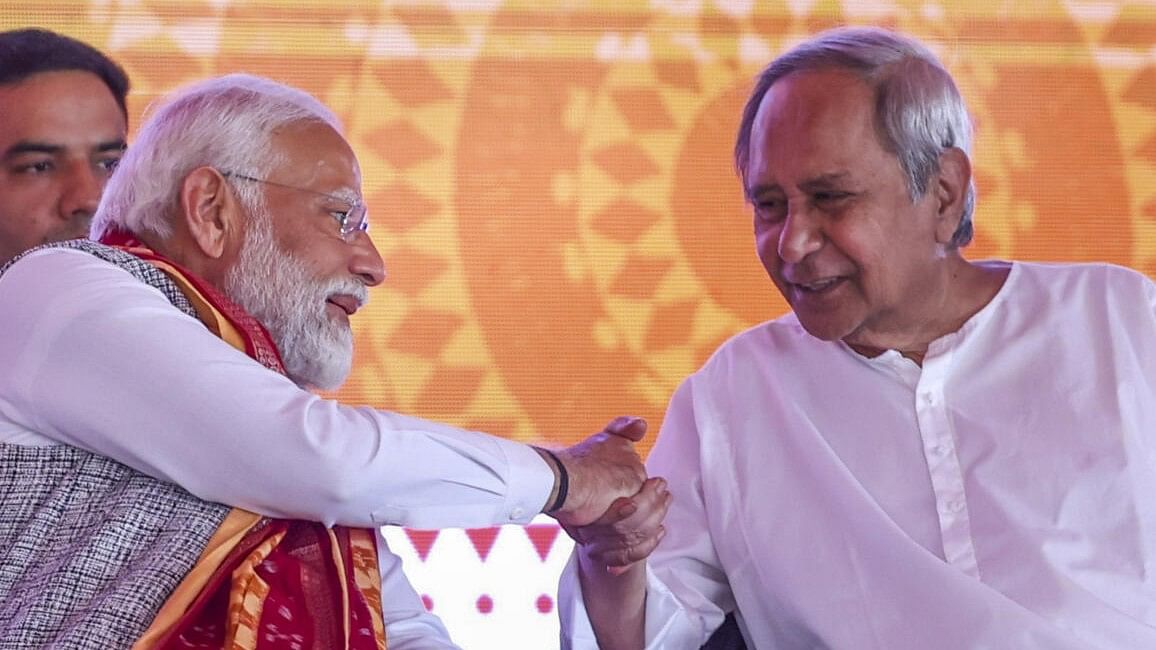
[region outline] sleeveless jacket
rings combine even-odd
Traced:
[[[154,479],[117,462],[67,445],[40,447],[0,444],[0,650],[25,650],[44,647],[103,650],[130,647],[154,619],[161,606],[198,559],[206,545],[231,508],[204,501],[173,484]],[[128,270],[138,279],[160,290],[177,308],[195,318],[195,311],[178,287],[162,271],[128,253],[87,240],[74,240],[45,246],[79,249]],[[152,423],[140,422],[140,435],[147,435]],[[0,283],[5,272],[19,257],[0,269]]]

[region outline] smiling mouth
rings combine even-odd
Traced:
[[[804,283],[791,282],[792,286],[806,294],[821,294],[829,291],[842,284],[847,279],[842,276],[836,276]]]
[[[347,295],[334,295],[327,298],[327,303],[332,304],[343,310],[347,316],[351,316],[361,307],[361,302],[355,297]]]

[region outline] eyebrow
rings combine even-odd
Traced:
[[[322,194],[342,200],[355,205],[363,202],[363,200],[359,194],[354,190],[344,187],[331,192],[326,192]]]
[[[8,148],[3,155],[4,160],[28,153],[37,153],[55,155],[64,151],[68,148],[62,145],[35,141],[19,141]],[[123,139],[100,142],[94,148],[94,152],[101,153],[115,151],[124,151],[127,146]]]
[[[816,189],[824,189],[844,181],[851,175],[847,172],[843,171],[823,174],[806,180],[799,184],[800,189],[807,191],[812,191]],[[750,188],[746,192],[748,200],[772,191],[782,191],[782,188],[776,183],[769,184],[760,184]]]

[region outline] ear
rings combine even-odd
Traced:
[[[949,243],[962,218],[967,194],[971,181],[971,165],[968,156],[960,148],[952,147],[941,153],[939,157],[939,171],[935,176],[931,190],[934,194],[937,206],[936,241],[945,245]]]
[[[214,168],[205,166],[197,168],[190,172],[182,182],[179,197],[182,214],[194,245],[206,256],[213,259],[220,259],[239,241],[243,216],[224,176]]]

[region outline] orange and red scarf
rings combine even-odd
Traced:
[[[264,650],[315,649],[386,650],[375,534],[373,530],[326,526],[313,522],[264,518],[235,508],[220,526],[196,564],[166,602],[133,650],[179,650],[209,648],[216,650]],[[203,279],[153,251],[132,236],[119,232],[104,236],[102,243],[127,251],[163,270],[183,291],[204,324],[219,337],[272,370],[285,374],[280,353],[263,325]]]

